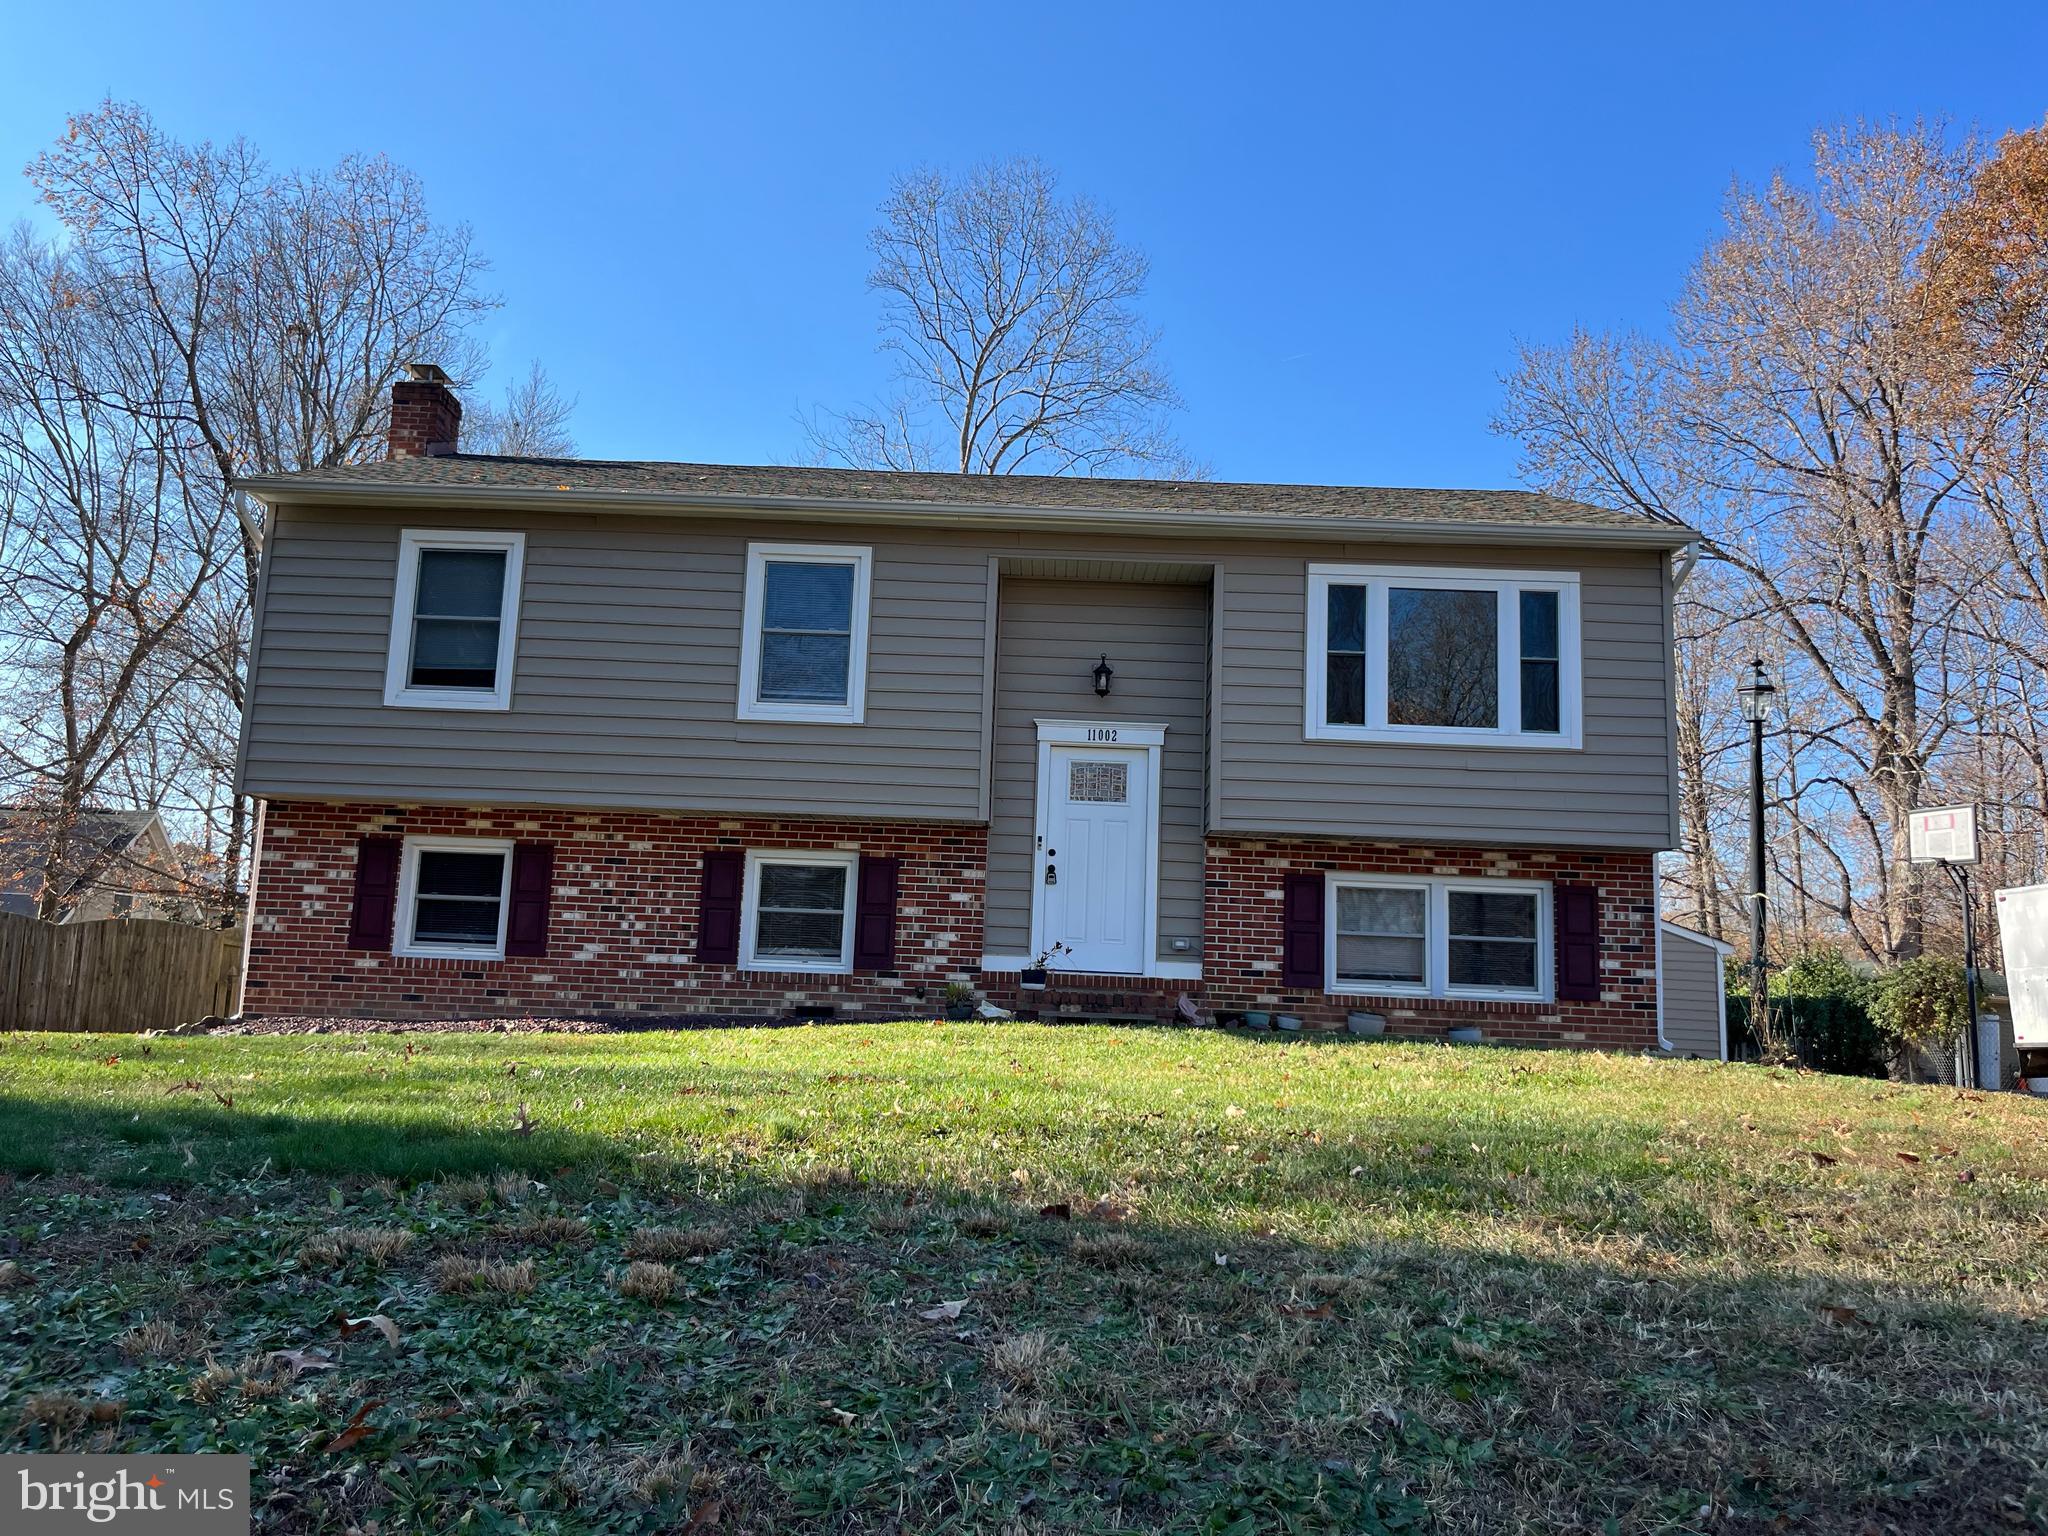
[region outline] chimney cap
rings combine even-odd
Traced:
[[[415,381],[441,384],[445,385],[451,382],[449,376],[440,366],[429,362],[408,362],[405,366],[409,378]]]

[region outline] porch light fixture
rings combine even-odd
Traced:
[[[1114,671],[1107,661],[1105,652],[1098,663],[1092,670],[1092,674],[1094,691],[1098,697],[1106,697],[1110,692]]]

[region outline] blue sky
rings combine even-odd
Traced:
[[[882,379],[863,240],[892,171],[1022,152],[1043,156],[1070,187],[1105,202],[1155,266],[1147,307],[1188,405],[1182,434],[1220,477],[1383,484],[1512,485],[1516,454],[1487,429],[1515,337],[1555,338],[1573,324],[1655,326],[1731,180],[1804,167],[1812,128],[1849,117],[1931,115],[2002,132],[2048,114],[2048,13],[2013,5],[1413,6],[645,6],[369,4],[347,13],[305,6],[97,6],[81,40],[78,7],[18,6],[6,25],[15,68],[0,99],[0,221],[30,210],[16,168],[61,131],[65,115],[109,94],[141,101],[182,137],[248,137],[280,164],[323,164],[352,149],[385,151],[421,173],[439,214],[472,223],[505,302],[488,339],[509,372],[537,356],[578,400],[576,437],[589,455],[778,463],[799,452],[798,411],[872,395]]]

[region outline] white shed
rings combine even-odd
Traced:
[[[1726,1061],[1728,1050],[1723,962],[1733,946],[1667,920],[1659,923],[1659,1035],[1665,1049],[1675,1056]]]

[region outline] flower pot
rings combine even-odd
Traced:
[[[2048,1076],[2033,1076],[2024,1080],[2027,1091],[2036,1096],[2048,1098]]]
[[[1448,1030],[1448,1038],[1451,1043],[1460,1044],[1480,1044],[1483,1038],[1483,1029],[1479,1026],[1457,1026]]]
[[[1043,990],[1047,983],[1048,971],[1044,968],[1025,968],[1020,973],[1020,986],[1027,990]]]
[[[1303,1028],[1303,1020],[1298,1016],[1286,1014],[1275,1015],[1274,1022],[1275,1026],[1281,1030],[1298,1031]]]
[[[1347,1030],[1355,1036],[1375,1037],[1382,1036],[1385,1032],[1387,1022],[1384,1016],[1369,1012],[1350,1012],[1347,1017]]]
[[[1247,1011],[1243,1016],[1246,1027],[1261,1030],[1270,1028],[1272,1020],[1270,1012],[1256,1011]]]

